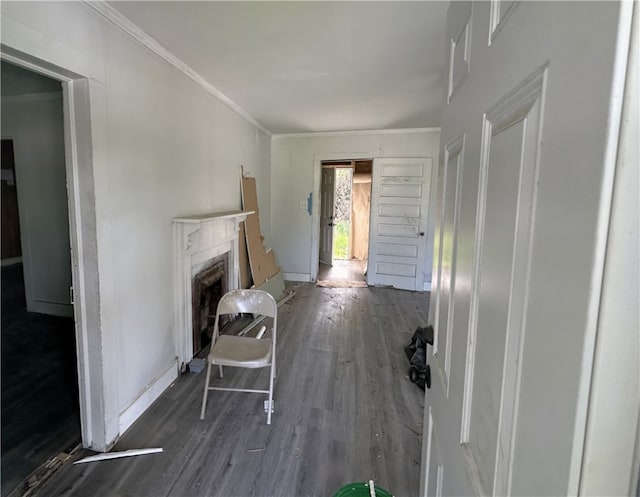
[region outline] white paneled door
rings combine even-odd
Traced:
[[[429,316],[435,330],[435,342],[427,354],[433,381],[425,396],[422,495],[564,495],[577,493],[579,488],[591,366],[610,201],[608,191],[617,136],[614,124],[619,121],[621,83],[615,60],[626,60],[624,39],[625,9],[617,2],[451,2],[447,24],[447,93],[443,112],[434,255],[434,289]],[[403,195],[377,197],[375,249],[394,246],[393,254],[376,259],[381,274],[390,268],[406,268],[407,275],[394,271],[399,280],[414,273],[399,251],[412,255],[419,224],[406,209],[416,209],[419,186],[409,177],[390,183],[384,181],[385,166],[400,167],[384,162],[380,187],[389,186]],[[417,175],[418,165],[402,166]],[[395,216],[386,219],[385,209],[391,209]]]
[[[388,285],[400,289],[416,291],[423,290],[430,188],[432,165],[432,158],[383,158],[374,160],[373,168],[368,275],[368,285]]]
[[[320,225],[320,240],[319,261],[328,265],[333,265],[333,244],[334,210],[335,186],[335,173],[336,169],[333,167],[323,167],[321,173],[321,202]]]

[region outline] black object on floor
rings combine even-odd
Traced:
[[[411,382],[417,384],[421,389],[430,388],[431,380],[430,368],[427,362],[426,348],[427,344],[433,345],[434,337],[434,331],[432,325],[425,327],[418,327],[414,333],[410,342],[405,348],[405,352],[409,361],[409,378]]]

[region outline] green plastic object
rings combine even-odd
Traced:
[[[333,497],[370,497],[369,483],[363,482],[357,482],[348,484],[339,489],[334,495]],[[394,497],[391,493],[380,487],[374,485],[375,495],[377,497]]]

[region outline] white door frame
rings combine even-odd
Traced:
[[[73,304],[75,317],[76,342],[82,445],[100,451],[108,451],[118,437],[118,414],[117,389],[110,387],[117,378],[117,371],[113,371],[113,362],[105,360],[103,352],[117,344],[117,337],[103,335],[100,314],[100,283],[98,261],[98,229],[96,219],[96,207],[94,173],[94,156],[103,139],[106,116],[103,68],[94,61],[71,61],[64,56],[64,47],[43,48],[23,41],[31,38],[32,33],[23,32],[7,19],[8,30],[3,29],[3,43],[0,47],[0,59],[18,66],[60,81],[63,89],[65,154],[71,250],[72,282],[74,290]],[[21,50],[23,45],[30,52],[40,51],[36,56]]]
[[[312,201],[312,221],[311,244],[310,265],[309,269],[310,281],[314,282],[317,280],[319,259],[320,216],[320,196],[322,161],[348,160],[363,159],[373,159],[380,156],[380,151],[366,151],[364,152],[355,152],[314,154],[314,159]]]
[[[594,352],[587,357],[594,362],[588,386],[586,421],[583,455],[580,468],[579,495],[636,495],[640,462],[640,399],[637,394],[640,390],[640,367],[637,360],[640,349],[638,301],[640,292],[638,255],[640,246],[638,196],[640,185],[638,167],[640,152],[637,141],[639,124],[638,111],[639,96],[638,77],[640,45],[640,6],[635,2],[624,6],[634,12],[624,11],[621,17],[624,22],[632,15],[631,25],[620,31],[618,39],[619,44],[617,78],[625,78],[624,93],[616,95],[616,105],[622,104],[620,124],[613,118],[610,123],[611,148],[606,160],[615,162],[615,170],[610,179],[612,183],[608,221],[603,273],[597,303],[597,329],[593,332]],[[630,36],[629,54],[624,49]]]

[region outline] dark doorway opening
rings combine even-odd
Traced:
[[[2,107],[2,178],[1,361],[1,494],[6,495],[22,495],[29,485],[27,480],[31,474],[60,452],[67,451],[81,442],[81,435],[75,326],[70,295],[71,270],[66,182],[62,88],[59,82],[2,61],[1,75]]]
[[[18,262],[22,255],[16,181],[13,140],[9,139],[1,139],[1,168],[2,173],[1,190],[1,200],[2,204],[1,213],[1,257],[2,261],[14,261]]]

